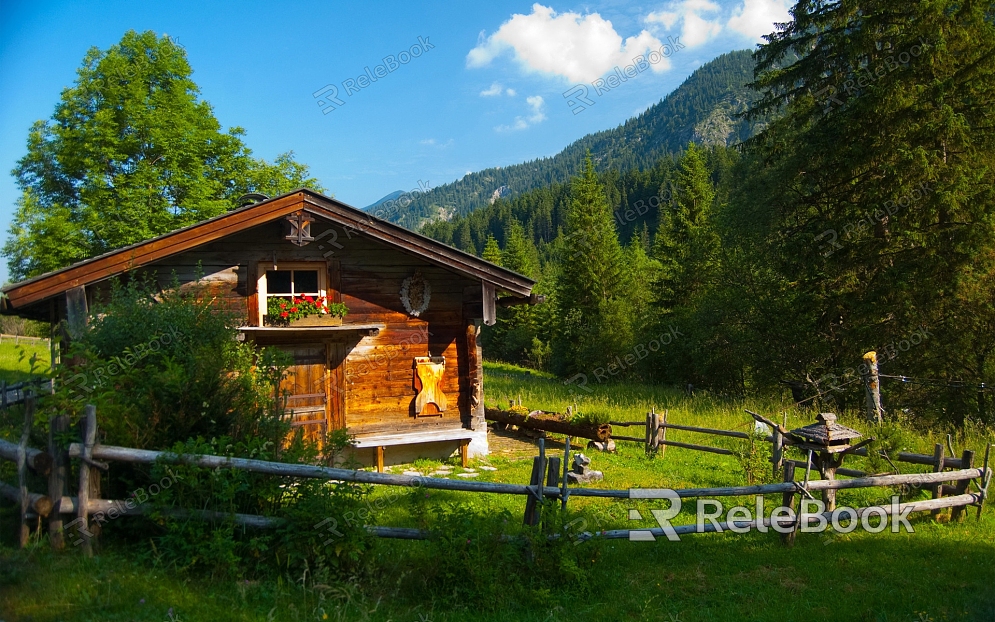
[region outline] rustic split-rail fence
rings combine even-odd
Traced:
[[[47,450],[28,447],[35,411],[35,399],[30,395],[26,402],[24,424],[19,444],[0,439],[0,458],[17,463],[17,486],[0,482],[0,494],[20,503],[20,541],[23,547],[29,541],[33,522],[39,533],[46,518],[51,546],[64,549],[70,526],[74,526],[73,544],[80,544],[88,555],[92,554],[94,540],[99,536],[101,517],[144,514],[155,506],[100,498],[101,473],[111,461],[138,464],[175,464],[246,471],[274,476],[482,493],[526,496],[524,524],[538,525],[543,504],[551,502],[566,508],[570,497],[617,499],[656,498],[645,489],[618,490],[567,486],[570,461],[570,436],[565,439],[564,457],[548,456],[541,438],[529,484],[453,480],[423,476],[409,476],[308,464],[292,464],[226,456],[180,454],[98,444],[96,408],[88,405],[81,423],[82,441],[62,448],[57,441],[69,428],[69,418],[64,415],[51,418]],[[951,520],[962,520],[968,507],[975,506],[980,517],[993,472],[988,465],[990,444],[982,468],[973,467],[974,453],[965,451],[960,459],[944,457],[939,448],[935,457],[904,453],[896,459],[917,464],[934,464],[933,472],[865,476],[852,479],[809,479],[810,455],[803,481],[796,481],[796,461],[782,460],[783,483],[731,487],[679,489],[673,491],[680,499],[780,494],[785,507],[794,507],[795,499],[821,492],[826,500],[835,502],[835,490],[903,485],[929,487],[935,491],[933,499],[855,509],[854,521],[870,514],[883,518],[895,512],[938,512],[952,507]],[[742,531],[774,526],[790,529],[781,538],[789,544],[802,524],[830,520],[833,514],[828,502],[826,513],[813,514],[672,527],[678,535],[729,530]],[[643,441],[658,448],[671,446],[712,451],[719,449],[670,441],[665,438],[667,428],[742,438],[746,434],[667,423],[667,416],[650,412]],[[249,528],[272,528],[285,523],[282,517],[224,513],[182,508],[156,509],[163,513],[204,520],[229,520]],[[423,530],[397,527],[371,526],[366,528],[379,538],[426,539],[433,535]],[[649,530],[622,529],[574,534],[575,538],[631,539],[635,531],[663,536],[662,527]],[[28,491],[27,470],[48,478],[47,495]],[[79,477],[75,496],[69,496],[70,460],[78,460]]]

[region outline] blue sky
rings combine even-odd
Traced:
[[[453,182],[467,172],[552,155],[586,133],[613,127],[655,103],[679,85],[697,66],[726,51],[753,47],[775,22],[787,20],[787,0],[721,0],[562,2],[279,2],[210,3],[60,2],[0,0],[0,220],[5,236],[19,191],[8,173],[24,153],[30,123],[51,116],[62,90],[73,82],[85,52],[92,46],[107,50],[129,29],[167,34],[184,47],[202,95],[224,127],[241,126],[255,155],[269,160],[291,149],[337,199],[362,208],[390,192]],[[594,85],[641,56],[658,60],[610,90],[597,93]],[[563,94],[579,83],[587,85],[593,103],[577,114]],[[341,106],[316,93],[329,85],[336,87]],[[392,71],[377,68],[388,55],[402,61],[401,52],[414,55],[405,63],[387,61]],[[376,81],[359,80],[368,66]],[[0,282],[6,278],[6,259],[0,268]]]

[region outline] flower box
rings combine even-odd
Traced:
[[[315,326],[339,326],[343,324],[343,319],[341,316],[325,314],[316,314],[294,319],[282,318],[278,316],[263,315],[263,326],[290,327]]]
[[[319,315],[311,315],[292,320],[289,325],[292,326],[340,326],[343,322],[342,316],[334,316],[326,314]]]
[[[268,313],[263,316],[265,325],[276,326],[338,326],[342,324],[342,319],[349,311],[343,303],[330,303],[327,298],[321,296],[314,298],[308,295],[287,300],[281,297],[272,297],[267,302],[267,309]]]

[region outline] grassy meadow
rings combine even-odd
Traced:
[[[153,548],[118,538],[113,524],[105,532],[101,554],[89,561],[75,551],[54,555],[42,541],[22,551],[13,548],[14,514],[8,503],[2,511],[0,562],[0,619],[4,621],[177,620],[307,620],[478,621],[655,620],[676,621],[747,620],[915,622],[957,620],[995,620],[995,511],[989,506],[979,521],[972,507],[963,523],[936,521],[926,514],[911,518],[915,533],[800,533],[793,549],[782,546],[776,533],[686,535],[680,542],[593,541],[570,544],[585,569],[577,581],[548,588],[528,603],[501,591],[499,576],[490,588],[449,599],[419,578],[431,568],[450,567],[472,585],[486,575],[490,554],[528,556],[510,543],[491,554],[473,537],[441,558],[429,542],[376,540],[367,554],[373,571],[339,585],[318,585],[306,575],[256,581],[186,572],[163,564]],[[808,424],[814,413],[796,411],[788,402],[727,400],[705,395],[690,397],[668,388],[632,384],[594,385],[581,394],[551,377],[500,363],[485,365],[486,404],[493,407],[520,398],[527,407],[561,412],[576,402],[581,416],[638,421],[650,407],[669,411],[669,422],[746,431],[753,425],[744,407],[778,419],[787,412],[789,427]],[[663,456],[647,457],[639,444],[620,442],[615,455],[585,451],[606,477],[593,488],[732,486],[747,483],[740,459],[670,447]],[[370,495],[368,524],[431,527],[442,522],[443,508],[487,519],[510,535],[520,531],[523,497],[377,487]],[[588,531],[655,527],[648,511],[663,502],[570,498],[570,516],[583,519]],[[493,455],[470,465],[479,480],[527,483],[535,448],[503,435],[493,441]],[[887,501],[892,490],[863,490],[839,492],[838,503],[854,507]],[[670,431],[667,438],[744,450],[747,441]],[[463,472],[456,458],[443,462],[425,460],[392,469],[394,473],[413,468],[426,475],[446,466],[454,475]],[[945,433],[907,435],[906,450],[932,454],[933,442],[946,442]],[[953,441],[958,451],[968,446],[982,454],[993,433],[971,430]],[[687,499],[674,524],[693,523],[693,505]],[[545,441],[551,456],[562,452],[561,438]],[[869,433],[866,425],[844,412],[844,423]],[[726,498],[723,506],[753,505],[754,500]],[[628,510],[637,508],[647,520],[628,521]],[[854,457],[845,465],[861,469],[865,460]],[[903,472],[929,469],[900,463]]]
[[[50,367],[50,351],[48,342],[43,340],[22,338],[16,341],[13,336],[3,336],[0,342],[0,380],[10,383],[14,383],[38,377]]]

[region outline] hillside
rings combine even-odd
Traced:
[[[496,167],[469,174],[455,182],[439,186],[416,198],[407,209],[392,216],[391,220],[413,229],[438,217],[440,207],[446,207],[446,218],[467,213],[492,203],[495,197],[513,197],[529,190],[568,180],[577,171],[586,151],[591,150],[599,170],[614,168],[623,171],[652,165],[662,156],[678,152],[691,140],[699,143],[730,145],[747,138],[751,131],[750,125],[734,116],[743,110],[750,98],[750,91],[745,85],[753,79],[754,62],[750,51],[742,50],[724,54],[697,69],[681,86],[641,114],[614,128],[582,137],[554,156],[507,167]]]

